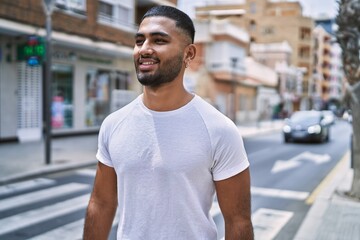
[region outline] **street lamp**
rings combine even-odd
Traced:
[[[233,57],[231,58],[232,66],[232,86],[233,104],[232,103],[233,110],[233,121],[236,125],[236,118],[237,110],[236,105],[237,100],[236,93],[237,83],[235,71],[236,70],[236,66],[238,59],[239,58]]]
[[[51,89],[52,81],[51,77],[52,53],[51,39],[52,25],[51,16],[53,11],[55,0],[43,0],[43,4],[44,12],[46,16],[46,51],[45,72],[44,90],[45,95],[44,102],[45,128],[45,163],[50,165],[51,161],[51,110],[52,94]]]

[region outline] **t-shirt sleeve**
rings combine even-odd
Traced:
[[[235,125],[233,126],[230,125],[228,128],[221,130],[218,134],[219,136],[216,141],[214,147],[214,163],[212,169],[213,176],[213,180],[216,181],[223,180],[231,177],[241,172],[249,167],[249,163],[246,152],[244,146],[242,137],[239,131]]]
[[[110,129],[109,122],[105,120],[102,124],[99,132],[98,141],[98,149],[96,154],[96,158],[102,163],[110,167],[113,167],[113,163],[112,163],[110,155],[108,150],[109,142]]]

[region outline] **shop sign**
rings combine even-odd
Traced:
[[[29,66],[37,66],[41,64],[42,64],[45,54],[45,46],[43,38],[36,36],[29,36],[26,43],[22,45],[18,46],[18,60],[23,61],[21,60],[25,60]]]

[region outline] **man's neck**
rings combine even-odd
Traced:
[[[157,111],[168,111],[175,110],[185,105],[190,102],[194,95],[190,93],[183,87],[179,88],[180,87],[175,87],[171,85],[162,86],[157,88],[145,87],[144,86],[143,102],[146,107],[152,110]]]

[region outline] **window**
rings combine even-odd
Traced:
[[[300,47],[298,51],[298,54],[300,58],[309,58],[310,56],[310,48],[308,47],[302,46],[304,47]]]
[[[64,129],[73,127],[73,70],[72,66],[66,65],[54,64],[52,67],[52,104],[51,108],[52,116],[52,128],[57,129]]]
[[[263,35],[269,35],[274,33],[274,31],[273,27],[269,26],[265,27],[263,29]]]
[[[120,3],[116,1],[108,1],[110,0],[104,1],[104,0],[99,2],[99,9],[98,18],[99,22],[103,23],[104,24],[110,24],[115,27],[131,27],[134,25],[133,22],[133,10],[132,8],[127,6],[121,2]]]
[[[99,69],[88,69],[86,77],[86,103],[85,124],[87,127],[100,126],[105,117],[110,113],[113,107],[111,105],[115,100],[113,92],[117,90],[128,90],[130,78],[127,72],[114,71]],[[127,103],[133,99],[130,99]]]
[[[251,2],[250,5],[250,13],[255,14],[256,12],[256,3],[255,2]]]
[[[86,126],[90,127],[93,126],[99,126],[104,119],[110,112],[110,76],[109,71],[90,69],[86,76],[86,85],[87,89],[86,100]]]
[[[311,30],[308,28],[300,28],[300,39],[303,40],[309,40],[311,35]]]
[[[111,19],[113,15],[113,6],[110,4],[104,2],[100,2],[99,5],[99,14],[110,17]]]
[[[67,12],[78,14],[85,15],[86,11],[86,0],[56,0],[55,5],[58,9],[61,9]]]
[[[256,31],[256,22],[253,20],[250,21],[249,30],[253,32],[254,31]]]

